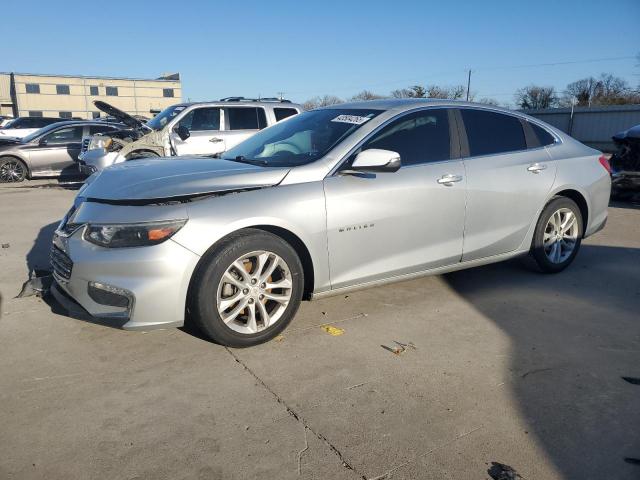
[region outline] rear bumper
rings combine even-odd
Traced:
[[[156,328],[165,328],[183,325],[187,292],[191,275],[200,257],[171,240],[151,247],[113,249],[97,247],[83,240],[80,231],[62,241],[59,236],[54,236],[54,245],[64,250],[70,261],[69,273],[61,269],[59,260],[54,261],[54,277],[56,286],[61,292],[53,292],[54,296],[66,309],[79,315],[78,306],[94,319],[99,319],[113,326],[134,330],[148,330]],[[102,289],[96,295],[96,286]],[[118,300],[129,300],[122,303]]]

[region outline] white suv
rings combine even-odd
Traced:
[[[242,142],[262,129],[303,111],[302,107],[286,100],[270,99],[246,99],[242,97],[229,97],[216,102],[182,103],[167,108],[150,120],[146,124],[126,113],[104,102],[98,101],[94,102],[96,107],[130,127],[129,129],[83,139],[82,151],[79,157],[79,167],[82,173],[89,174],[99,171],[113,164],[140,158],[197,155],[214,156],[220,154]]]

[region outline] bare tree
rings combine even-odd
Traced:
[[[488,98],[484,97],[478,100],[478,103],[487,104],[485,105],[499,106],[499,102],[496,100],[492,98]]]
[[[380,99],[386,98],[386,97],[374,93],[368,90],[364,90],[359,93],[355,95],[351,98],[351,100],[356,101],[364,101]]]
[[[515,98],[516,103],[523,109],[536,109],[547,108],[557,105],[558,99],[554,87],[543,87],[534,85],[530,85],[516,91]]]
[[[413,91],[407,88],[402,88],[404,89],[398,89],[391,92],[391,97],[396,98],[412,98],[413,96]]]
[[[463,97],[466,91],[465,87],[461,85],[449,87],[445,86],[431,85],[425,87],[418,85],[414,85],[414,86],[407,88],[395,90],[391,92],[391,96],[395,98],[427,98],[450,99],[458,99]]]
[[[344,101],[338,97],[331,95],[325,95],[323,96],[317,96],[310,99],[303,103],[303,108],[306,110],[311,110],[322,107],[332,105],[343,103]]]
[[[606,105],[625,104],[631,104],[640,102],[640,92],[634,91],[624,79],[610,74],[602,73],[598,78],[590,77],[573,82],[567,85],[562,103],[569,106],[573,103],[578,106]]]

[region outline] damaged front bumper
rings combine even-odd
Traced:
[[[200,257],[170,239],[155,246],[111,249],[95,246],[82,239],[82,227],[68,238],[58,232],[54,236],[51,258],[55,283],[52,293],[67,310],[74,310],[72,303],[77,304],[93,318],[104,320],[110,325],[135,330],[146,330],[179,326],[184,324],[185,305],[189,281]]]
[[[90,175],[117,163],[122,163],[125,159],[117,152],[109,152],[102,148],[98,148],[96,149],[88,150],[79,155],[78,166],[80,173],[86,175]]]

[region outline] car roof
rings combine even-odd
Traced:
[[[303,110],[303,107],[299,104],[294,103],[287,101],[258,101],[247,100],[243,101],[206,101],[182,103],[173,105],[176,107],[181,106],[181,107],[202,106],[218,106],[222,107],[235,106],[271,106],[275,108],[295,108]]]
[[[391,99],[383,99],[364,101],[342,103],[323,107],[324,109],[341,108],[387,110],[402,111],[427,106],[458,107],[478,107],[507,112],[512,113],[518,113],[510,110],[492,105],[461,100],[426,98],[393,98]]]

